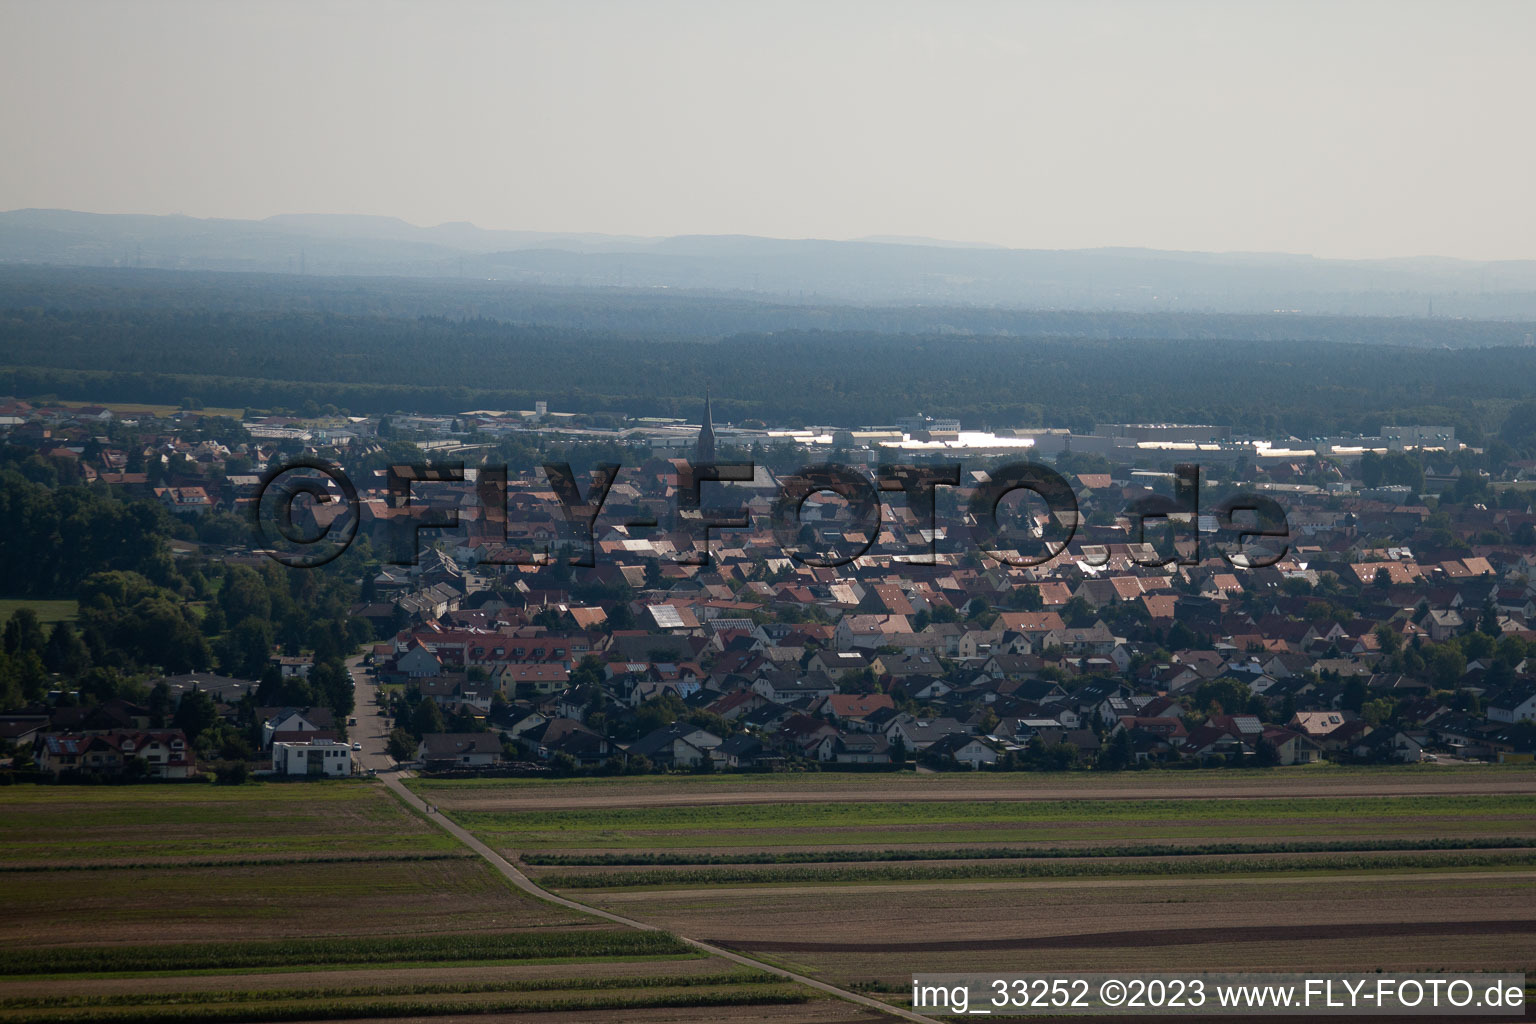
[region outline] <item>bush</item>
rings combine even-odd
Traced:
[[[213,766],[217,783],[221,785],[240,785],[249,780],[249,764],[243,760],[215,762]]]

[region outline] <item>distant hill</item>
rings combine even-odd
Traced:
[[[333,215],[282,215],[259,221],[132,215],[105,215],[56,210],[20,210],[0,213],[0,263],[353,276],[480,279],[539,286],[709,291],[784,303],[973,306],[1147,312],[1299,313],[1528,319],[1536,316],[1536,261],[1471,262],[1436,258],[1348,261],[1265,253],[1190,253],[1135,249],[1021,250],[885,237],[848,241],[722,236],[637,237],[486,230],[461,222],[422,228],[395,218]]]

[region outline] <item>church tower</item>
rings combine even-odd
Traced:
[[[699,463],[712,463],[716,460],[715,435],[712,420],[711,402],[708,387],[706,393],[706,402],[702,424],[697,441],[694,462]]]

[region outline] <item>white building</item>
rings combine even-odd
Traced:
[[[272,770],[278,774],[308,776],[341,777],[351,776],[352,771],[351,749],[347,743],[333,740],[323,739],[298,742],[281,740],[272,745]]]

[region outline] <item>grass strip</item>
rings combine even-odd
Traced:
[[[1536,816],[1536,794],[1503,794],[1482,796],[1423,796],[1359,798],[1316,797],[1117,800],[1008,800],[787,803],[645,807],[513,812],[448,810],[451,817],[465,827],[482,833],[670,831],[679,830],[770,829],[888,825],[984,823],[1120,823],[1339,819],[1353,823],[1409,817]]]
[[[791,864],[894,861],[1103,858],[1281,853],[1357,852],[1508,849],[1536,848],[1536,837],[1469,838],[1314,841],[1291,841],[1267,843],[1208,843],[1171,847],[1167,844],[1146,844],[1093,847],[1012,847],[806,851],[728,854],[716,853],[696,854],[677,852],[650,853],[576,854],[524,853],[519,859],[530,866],[629,866]]]
[[[689,975],[650,974],[601,978],[551,978],[459,983],[432,983],[269,990],[223,990],[186,993],[123,993],[0,998],[0,1011],[31,1009],[73,1009],[103,1007],[206,1005],[240,1003],[279,999],[286,1001],[345,998],[555,991],[574,988],[592,990],[765,984],[780,981],[777,976],[760,971],[738,970],[724,973]]]
[[[544,875],[539,884],[551,889],[596,889],[645,887],[688,888],[709,885],[884,882],[948,880],[1128,876],[1188,876],[1287,872],[1383,870],[1424,867],[1436,869],[1536,865],[1536,852],[1489,852],[1425,856],[1381,854],[1357,856],[1281,857],[1261,860],[1211,859],[1134,860],[1123,862],[1040,861],[1029,863],[983,863],[952,865],[862,866],[811,868],[790,867],[748,871],[727,868],[673,871],[600,872]]]
[[[0,874],[60,871],[138,870],[280,866],[298,864],[322,864],[435,861],[476,858],[475,854],[466,850],[418,853],[387,853],[360,855],[296,855],[253,858],[209,859],[192,860],[168,859],[153,861],[62,862],[43,864],[0,864]]]
[[[223,1024],[227,1022],[260,1023],[355,1019],[375,1017],[483,1015],[509,1013],[612,1011],[667,1007],[689,1008],[806,1003],[813,997],[802,990],[756,987],[746,990],[661,992],[633,994],[580,995],[534,1000],[515,998],[483,1000],[449,1000],[420,1003],[390,1001],[265,1003],[218,1006],[143,1008],[110,1013],[70,1012],[27,1018],[52,1024]]]
[[[692,952],[690,948],[668,933],[603,929],[493,934],[419,936],[353,937],[340,944],[334,939],[298,939],[271,941],[165,944],[137,946],[53,947],[0,949],[0,975],[98,973],[156,970],[234,969],[255,967],[298,966],[404,961],[424,962],[543,959],[576,957],[601,958]]]

